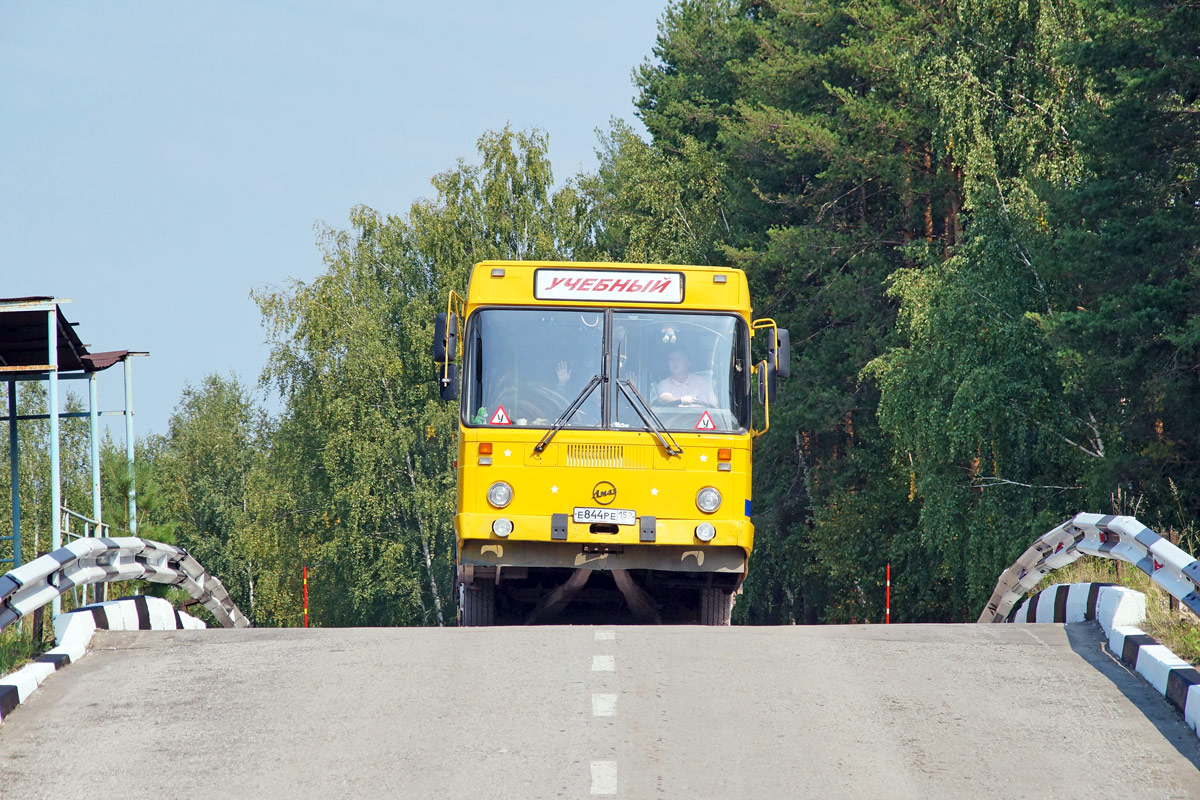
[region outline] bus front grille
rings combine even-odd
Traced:
[[[589,444],[574,444],[566,446],[566,467],[596,467],[619,468],[624,467],[623,447],[619,445]]]

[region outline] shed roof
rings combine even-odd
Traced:
[[[89,353],[75,329],[76,324],[67,320],[61,309],[61,303],[69,301],[46,296],[35,297],[0,298],[0,373],[45,372],[50,370],[49,359],[50,333],[46,314],[53,310],[56,318],[56,347],[59,372],[85,371],[94,372],[106,369],[129,355],[127,350]]]

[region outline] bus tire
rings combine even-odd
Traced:
[[[495,618],[495,605],[494,584],[490,581],[479,581],[463,587],[463,597],[461,621],[462,626],[490,626],[494,624]]]
[[[717,587],[704,587],[700,589],[699,618],[700,625],[719,626],[729,626],[730,622],[733,599],[733,594]]]

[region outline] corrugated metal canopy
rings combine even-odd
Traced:
[[[59,301],[52,297],[24,297],[20,298],[0,298],[0,373],[20,373],[22,367],[27,367],[29,372],[46,372],[49,364],[50,335],[47,315],[53,308],[57,323],[56,347],[59,372],[83,371],[92,372],[108,368],[128,355],[130,351],[114,351],[90,354],[75,330],[75,324],[68,321],[62,313]]]
[[[129,355],[131,351],[125,350],[109,351],[97,353],[93,353],[83,356],[86,370],[92,372],[103,370],[124,359]]]

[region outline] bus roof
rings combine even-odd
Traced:
[[[483,305],[554,305],[645,308],[650,307],[684,310],[717,310],[736,311],[748,317],[751,311],[747,281],[742,270],[726,267],[600,262],[511,261],[483,261],[473,267],[467,294],[467,314]]]

